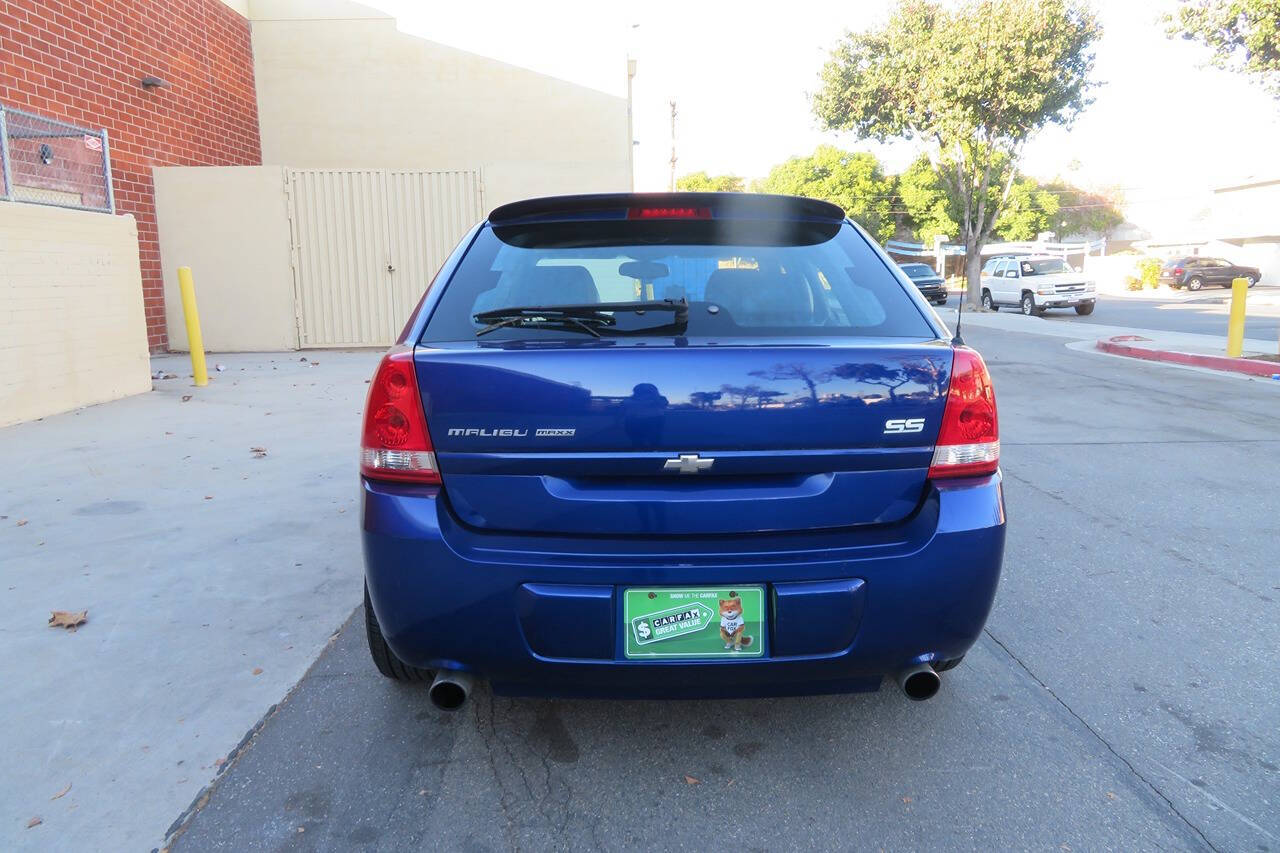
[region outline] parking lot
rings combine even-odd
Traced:
[[[1071,350],[1063,339],[996,329],[979,318],[966,334],[988,357],[1000,395],[1010,524],[1004,578],[986,634],[930,703],[910,704],[892,684],[875,694],[758,701],[638,702],[512,700],[492,697],[482,686],[459,714],[437,712],[420,688],[385,682],[373,669],[364,646],[349,446],[369,354],[313,356],[318,363],[228,364],[258,382],[257,417],[285,415],[287,393],[305,393],[304,415],[290,415],[297,448],[275,437],[266,460],[250,457],[256,426],[240,408],[228,433],[187,424],[217,458],[189,470],[165,501],[144,500],[130,516],[103,515],[91,568],[109,572],[119,596],[90,600],[90,623],[71,636],[42,626],[51,594],[34,595],[22,577],[29,555],[51,547],[42,571],[61,578],[57,602],[92,598],[73,548],[15,538],[106,501],[130,499],[173,469],[124,454],[103,437],[94,446],[116,482],[77,497],[61,483],[77,458],[62,452],[28,526],[6,528],[6,558],[6,632],[23,644],[5,665],[6,749],[31,767],[6,790],[4,846],[43,849],[56,836],[84,846],[158,847],[172,823],[175,849],[624,848],[643,844],[692,849],[713,842],[748,847],[1167,849],[1266,850],[1280,838],[1280,724],[1269,665],[1280,642],[1274,484],[1280,480],[1280,386]],[[18,427],[74,446],[78,417],[100,429],[130,406],[182,405],[175,390]],[[155,542],[148,566],[129,564],[129,536]],[[221,513],[200,515],[209,478],[217,479]],[[164,436],[136,436],[135,455]],[[322,500],[298,502],[296,481]],[[264,534],[291,519],[288,537]],[[202,406],[216,405],[217,381]]]

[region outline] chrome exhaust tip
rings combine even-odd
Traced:
[[[906,696],[913,701],[925,701],[936,695],[940,687],[940,677],[929,664],[921,664],[899,671],[895,677],[898,684]]]
[[[429,699],[436,707],[442,710],[452,711],[457,710],[465,704],[471,690],[473,679],[472,674],[459,670],[445,670],[438,671],[428,690]]]

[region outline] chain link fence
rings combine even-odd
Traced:
[[[106,131],[85,128],[0,105],[0,201],[14,201],[113,213],[115,209],[110,173],[110,158]]]

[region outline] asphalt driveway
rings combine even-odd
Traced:
[[[1000,399],[1010,526],[1004,578],[987,633],[930,703],[910,704],[891,685],[877,694],[762,701],[622,702],[497,699],[480,687],[464,710],[450,716],[431,709],[423,690],[380,680],[366,657],[358,609],[307,676],[234,757],[175,842],[175,849],[572,849],[583,848],[1132,849],[1276,850],[1280,845],[1280,716],[1271,669],[1280,643],[1280,549],[1273,534],[1280,503],[1280,383],[1235,380],[1068,349],[1063,339],[985,328],[977,321],[965,334],[989,358]],[[345,600],[358,604],[358,583]]]

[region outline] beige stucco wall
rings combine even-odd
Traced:
[[[263,161],[298,167],[365,168],[482,169],[485,208],[530,195],[630,190],[630,144],[625,99],[399,32],[393,17],[343,0],[250,0]]]
[[[0,201],[0,427],[150,390],[151,384],[136,227],[133,216],[120,216]]]
[[[183,351],[189,349],[177,280],[178,266],[192,267],[205,348],[209,351],[251,351],[296,349],[298,344],[284,168],[277,166],[253,167],[158,167],[153,170],[161,257],[164,273],[166,318],[171,349]]]

